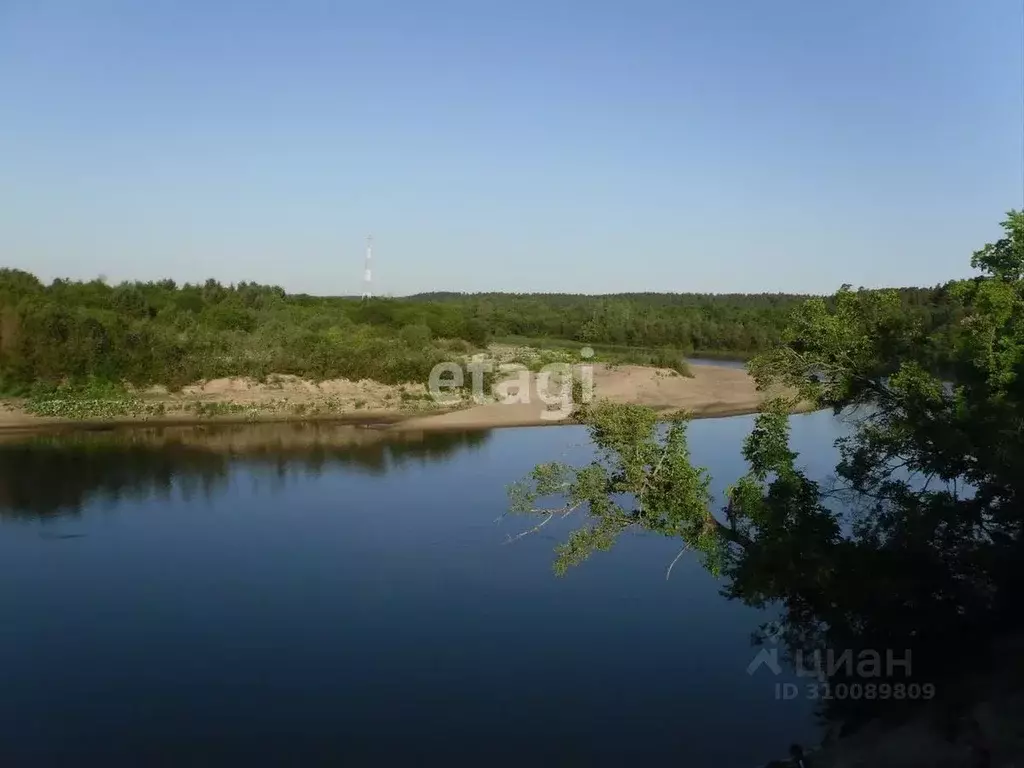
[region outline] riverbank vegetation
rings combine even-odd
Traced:
[[[791,313],[809,299],[821,298],[831,307],[834,298],[789,294],[698,294],[647,293],[594,296],[566,294],[474,294],[430,293],[411,297],[408,301],[435,308],[457,307],[462,314],[473,317],[494,339],[536,345],[573,343],[611,350],[632,348],[681,350],[686,356],[746,359],[780,343]],[[949,294],[947,285],[928,288],[899,288],[894,291],[904,315],[930,329],[945,328],[954,317],[957,303]],[[944,355],[944,346],[933,349],[937,357]]]
[[[47,285],[23,270],[0,269],[0,394],[27,395],[36,387],[51,388],[63,382],[106,381],[143,387],[158,384],[176,388],[195,381],[244,376],[260,380],[273,373],[293,375],[315,381],[340,378],[352,380],[370,379],[387,384],[426,381],[434,365],[482,350],[490,340],[521,343],[544,350],[576,351],[589,346],[601,361],[669,367],[685,375],[684,355],[722,356],[743,359],[781,342],[788,316],[808,297],[779,295],[628,294],[604,296],[486,294],[426,294],[405,299],[292,296],[279,287],[244,283],[226,286],[214,281],[179,286],[171,280],[110,285],[100,280],[81,282],[58,279]],[[927,329],[950,329],[958,308],[945,286],[933,289],[901,289],[895,294],[901,315]],[[937,361],[943,359],[949,339],[935,332],[929,350]]]
[[[453,309],[439,314],[433,328],[414,319],[391,326],[379,324],[374,302],[289,296],[280,288],[244,283],[227,287],[210,280],[204,285],[177,286],[171,281],[110,286],[100,281],[80,282],[58,280],[46,286],[29,273],[0,269],[0,384],[7,393],[27,394],[33,386],[51,386],[61,381],[95,379],[144,386],[156,383],[176,387],[192,382],[230,376],[249,376],[261,380],[271,373],[290,374],[313,380],[340,378],[394,383],[424,381],[435,364],[467,352],[484,339],[483,332]]]
[[[1010,749],[1011,733],[978,735],[971,696],[957,681],[994,662],[993,643],[1021,630],[1020,594],[1024,584],[1024,325],[1024,212],[1009,212],[1002,238],[977,251],[970,262],[981,274],[943,286],[936,322],[908,309],[906,292],[840,290],[833,298],[807,300],[792,313],[778,344],[749,365],[759,384],[790,386],[799,397],[847,419],[851,434],[837,443],[839,458],[834,479],[808,477],[790,444],[786,400],[762,411],[742,449],[749,471],[730,486],[721,508],[716,508],[706,470],[691,464],[683,418],[661,429],[652,410],[633,405],[595,404],[585,415],[599,460],[579,468],[557,462],[539,465],[512,493],[512,510],[547,519],[576,512],[584,522],[557,551],[556,571],[563,572],[613,544],[623,532],[636,528],[679,539],[681,551],[694,550],[723,581],[726,594],[753,606],[779,608],[779,623],[768,635],[783,642],[784,658],[824,659],[828,653],[913,659],[897,673],[882,666],[827,669],[830,688],[863,693],[822,701],[822,715],[850,730],[877,716],[899,718],[921,707],[921,697],[906,696],[907,685],[933,685],[951,745],[973,727],[977,750]]]
[[[533,372],[538,372],[546,366],[554,364],[604,363],[610,366],[635,365],[665,369],[686,377],[692,376],[691,370],[680,350],[669,348],[653,349],[599,345],[595,346],[557,340],[527,340],[514,337],[506,340],[519,343],[493,343],[489,345],[486,357],[493,365],[515,364],[523,366]]]

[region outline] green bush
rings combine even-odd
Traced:
[[[414,349],[422,347],[426,345],[431,341],[432,335],[430,327],[424,324],[414,324],[403,327],[400,332],[400,338],[409,346]]]

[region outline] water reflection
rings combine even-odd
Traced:
[[[545,534],[503,545],[526,521],[499,517],[508,508],[504,485],[550,455],[586,459],[592,451],[581,426],[505,430],[473,434],[402,434],[334,425],[274,425],[159,429],[38,437],[0,447],[0,559],[5,567],[0,602],[15,620],[0,635],[0,658],[5,659],[0,721],[8,724],[0,751],[10,764],[152,765],[157,764],[413,764],[425,754],[490,763],[498,744],[504,763],[581,764],[661,764],[668,755],[692,765],[748,766],[816,733],[809,700],[775,701],[773,675],[749,676],[749,634],[767,615],[718,595],[720,585],[693,559],[678,563],[670,582],[662,577],[678,546],[669,539],[635,536],[562,581],[550,574],[554,544],[567,538],[574,520],[554,521]],[[700,454],[720,477],[736,475],[730,461],[749,418],[695,424]],[[732,738],[736,722],[743,722],[744,739]],[[274,745],[252,737],[273,732]]]
[[[689,357],[684,360],[687,364],[695,366],[713,366],[740,369],[746,369],[747,362],[742,360],[712,358],[702,357]]]
[[[461,452],[479,449],[489,438],[490,432],[430,433],[419,431],[397,431],[324,423],[271,423],[248,425],[208,425],[196,427],[161,427],[50,435],[23,436],[0,443],[0,518],[27,518],[79,513],[87,503],[169,497],[175,490],[186,500],[198,497],[208,498],[226,487],[232,466],[243,464],[256,479],[269,479],[271,489],[279,489],[290,474],[318,475],[334,466],[379,476],[403,466],[444,461]]]

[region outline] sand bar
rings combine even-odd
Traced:
[[[388,395],[386,386],[367,382],[324,382],[319,386],[289,377],[279,377],[270,385],[239,379],[223,380],[192,386],[182,395],[171,395],[154,388],[147,396],[173,405],[176,397],[198,397],[208,403],[243,403],[256,409],[246,414],[203,416],[178,413],[143,418],[121,417],[98,420],[81,420],[41,417],[26,413],[17,402],[0,403],[0,432],[18,432],[66,428],[91,429],[138,424],[157,425],[298,421],[318,420],[385,427],[390,430],[451,430],[525,426],[550,426],[568,423],[569,410],[548,404],[537,388],[536,376],[529,376],[529,396],[510,398],[526,402],[495,402],[454,409],[437,407],[432,403],[420,399],[412,409],[397,396]],[[683,377],[670,370],[642,366],[594,364],[593,368],[594,396],[615,402],[647,405],[665,413],[687,410],[695,417],[724,416],[756,412],[766,396],[743,369],[710,365],[694,365],[691,377]],[[341,394],[367,407],[337,410],[314,416],[278,411],[259,412],[259,408],[280,398],[313,404],[321,397],[337,397]],[[523,388],[506,385],[501,394],[517,393]],[[552,403],[557,399],[552,393],[546,399]]]

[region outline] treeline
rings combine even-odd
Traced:
[[[425,380],[436,363],[483,346],[490,340],[514,337],[677,351],[681,354],[714,354],[743,358],[777,345],[792,309],[810,297],[790,294],[625,294],[597,296],[558,294],[424,294],[403,299],[327,297],[287,294],[282,288],[243,282],[227,286],[214,281],[180,286],[170,280],[109,285],[102,281],[56,280],[47,285],[23,270],[0,269],[0,387],[10,394],[35,384],[89,378],[175,386],[203,379],[242,374],[259,378],[272,373],[293,374],[317,380],[339,377],[395,383]],[[954,305],[941,287],[899,289],[905,311],[928,328],[953,327]]]
[[[372,379],[387,383],[426,381],[432,366],[485,341],[487,331],[452,305],[406,312],[391,303],[288,295],[280,287],[243,283],[227,287],[211,279],[204,284],[178,286],[171,280],[110,286],[101,281],[82,282],[57,280],[46,286],[26,271],[0,270],[0,388],[9,394],[20,394],[32,386],[93,378],[143,385],[157,383],[178,386],[198,380],[239,375],[261,378],[271,373],[287,373],[318,380],[331,378]]]
[[[477,318],[493,337],[555,338],[595,344],[674,348],[691,355],[713,355],[746,358],[779,344],[792,310],[812,296],[792,294],[670,294],[648,293],[593,296],[565,294],[475,294],[433,293],[414,296],[409,299],[430,306],[442,305],[459,307],[462,313]],[[932,288],[906,288],[896,289],[906,312],[930,331],[948,324],[956,309],[944,286]]]

